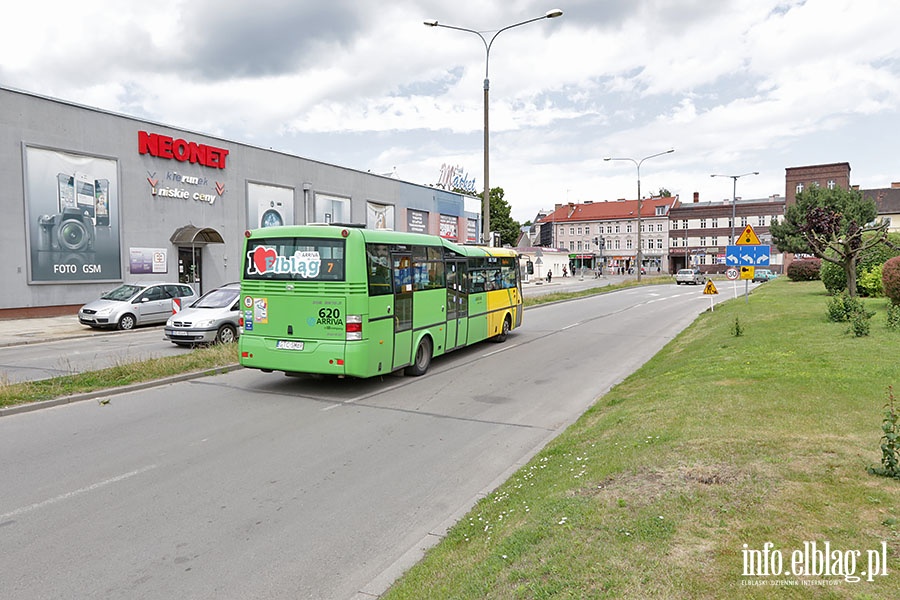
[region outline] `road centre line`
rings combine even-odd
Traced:
[[[7,513],[0,515],[0,522],[4,521],[8,519],[40,509],[77,496],[135,476],[156,468],[159,466],[154,464],[95,483],[89,486],[60,495],[43,501],[19,508]]]

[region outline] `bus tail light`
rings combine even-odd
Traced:
[[[362,340],[362,317],[359,315],[347,315],[345,329],[346,335],[345,339],[348,341]]]

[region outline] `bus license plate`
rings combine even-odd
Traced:
[[[278,340],[276,344],[276,349],[292,350],[297,351],[302,351],[304,348],[304,342],[300,341],[282,340]]]

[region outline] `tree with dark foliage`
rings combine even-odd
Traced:
[[[811,254],[821,259],[840,266],[846,274],[847,292],[852,297],[856,296],[857,261],[864,252],[879,244],[888,244],[887,232],[888,222],[877,217],[877,209],[874,201],[865,199],[858,190],[846,190],[837,187],[830,189],[813,186],[797,194],[795,203],[787,207],[783,221],[773,222],[770,229],[775,245],[783,252]]]

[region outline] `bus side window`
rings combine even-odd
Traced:
[[[393,290],[391,282],[389,246],[382,244],[367,244],[366,248],[367,252],[367,264],[369,293],[371,296],[392,294]]]

